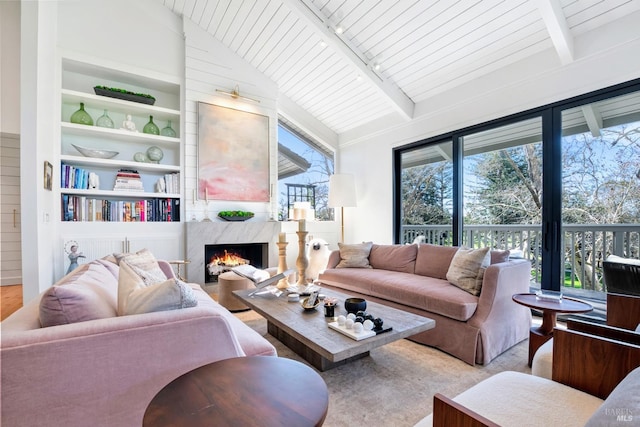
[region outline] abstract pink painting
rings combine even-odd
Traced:
[[[198,106],[198,199],[240,201],[265,202],[270,201],[269,168],[269,118],[266,116],[200,102]]]

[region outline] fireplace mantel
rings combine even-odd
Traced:
[[[268,258],[268,266],[278,266],[278,249],[276,244],[281,227],[281,223],[276,221],[248,221],[241,222],[186,222],[186,252],[187,258],[190,262],[186,267],[186,279],[190,282],[204,284],[205,279],[203,273],[205,264],[204,255],[204,246],[212,244],[257,243],[269,243]]]

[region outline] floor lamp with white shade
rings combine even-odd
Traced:
[[[341,242],[344,243],[344,207],[356,207],[356,193],[354,176],[351,174],[335,174],[330,176],[329,187],[328,206],[333,208],[340,207],[341,209]]]

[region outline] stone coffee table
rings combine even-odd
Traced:
[[[435,320],[400,310],[378,303],[367,301],[367,312],[384,320],[384,327],[392,327],[391,331],[358,341],[328,327],[328,323],[336,319],[325,317],[322,304],[315,310],[305,312],[299,302],[289,302],[284,294],[277,298],[271,293],[249,296],[250,290],[241,290],[233,292],[242,302],[264,317],[268,324],[268,332],[320,371],[325,371],[353,360],[367,356],[370,350],[400,339],[431,329],[435,326]],[[320,291],[327,296],[337,298],[339,302],[334,315],[346,314],[343,301],[351,295],[324,289]]]

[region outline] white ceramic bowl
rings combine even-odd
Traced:
[[[92,149],[79,146],[75,145],[76,144],[71,144],[74,148],[80,152],[83,156],[88,157],[94,158],[109,159],[114,157],[120,153],[115,151],[96,149]]]

